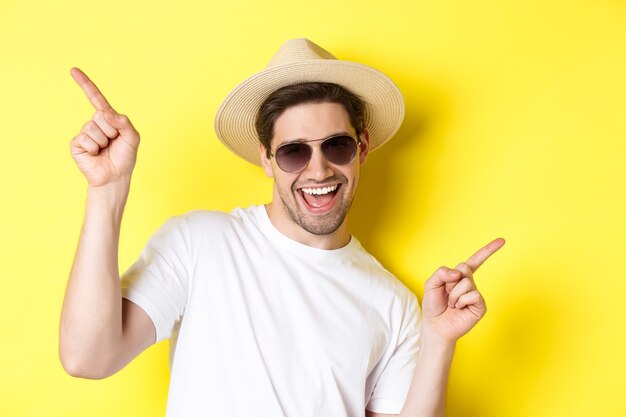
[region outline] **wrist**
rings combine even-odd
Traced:
[[[445,353],[454,353],[456,346],[457,340],[449,340],[443,339],[438,335],[434,332],[429,330],[427,327],[423,327],[420,336],[420,346],[422,350],[426,350],[431,351]]]
[[[126,180],[122,180],[105,184],[100,186],[89,186],[87,190],[87,200],[86,204],[88,212],[102,213],[103,211],[107,213],[113,212],[116,218],[120,219],[126,203],[130,188],[130,177]]]
[[[102,199],[108,198],[113,199],[126,198],[129,192],[131,179],[129,177],[110,182],[102,185],[96,186],[89,185],[87,189],[87,195]]]
[[[447,369],[451,366],[455,352],[456,344],[442,343],[439,341],[421,338],[418,356],[421,360],[426,361],[432,364],[439,364]]]

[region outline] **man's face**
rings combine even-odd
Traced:
[[[274,178],[274,204],[282,221],[288,220],[313,235],[329,235],[336,231],[344,222],[354,198],[359,178],[360,165],[364,163],[369,146],[369,138],[367,132],[361,134],[361,144],[353,161],[346,165],[335,165],[326,160],[321,151],[321,141],[311,142],[312,156],[307,166],[299,172],[289,174],[278,167],[274,158],[267,159],[265,149],[261,149],[262,164],[267,175]],[[270,153],[274,154],[278,146],[293,141],[306,141],[326,138],[340,134],[348,135],[356,139],[356,133],[350,122],[348,114],[342,105],[335,103],[306,103],[287,109],[276,120]]]

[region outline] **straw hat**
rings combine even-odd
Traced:
[[[376,149],[392,137],[398,130],[404,117],[404,101],[401,93],[391,79],[381,72],[360,63],[338,60],[330,53],[309,40],[301,38],[287,41],[277,52],[264,70],[248,78],[241,83],[227,96],[218,109],[214,125],[217,136],[226,147],[239,156],[256,165],[261,165],[259,153],[259,142],[255,127],[255,123],[258,111],[264,100],[274,91],[284,86],[313,81],[336,83],[361,97],[365,102],[365,125],[370,135],[370,151]]]

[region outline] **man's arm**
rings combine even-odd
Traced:
[[[60,322],[59,354],[63,366],[70,375],[87,378],[103,378],[117,372],[144,349],[154,343],[156,332],[148,315],[132,302],[122,299],[118,265],[118,249],[121,221],[130,186],[130,181],[136,158],[139,141],[139,135],[127,118],[115,111],[89,78],[80,70],[72,68],[72,75],[83,90],[96,111],[91,120],[86,123],[70,145],[71,154],[88,183],[85,217],[76,254],[67,287]]]
[[[420,346],[415,370],[403,409],[400,414],[385,414],[366,411],[366,417],[385,417],[398,416],[402,417],[443,416],[445,410],[446,394],[450,369],[455,347],[455,344],[442,344],[434,340],[429,340],[420,337]]]
[[[442,344],[433,340],[421,339],[419,354],[414,375],[400,417],[443,417],[445,413],[446,398],[449,374],[455,348],[455,344]]]
[[[457,340],[471,329],[486,314],[486,304],[474,282],[473,274],[486,259],[503,246],[504,239],[498,238],[482,248],[466,261],[461,263],[454,269],[440,267],[426,283],[422,308],[423,313],[420,334],[420,346],[417,363],[404,406],[398,416],[403,417],[444,417],[446,397],[450,369]],[[386,417],[391,415],[366,412],[366,417]]]

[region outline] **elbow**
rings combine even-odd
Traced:
[[[71,355],[65,352],[61,349],[59,352],[59,358],[62,366],[66,373],[73,377],[94,380],[103,379],[111,375],[106,370],[98,366],[91,361],[82,359],[77,355]]]

